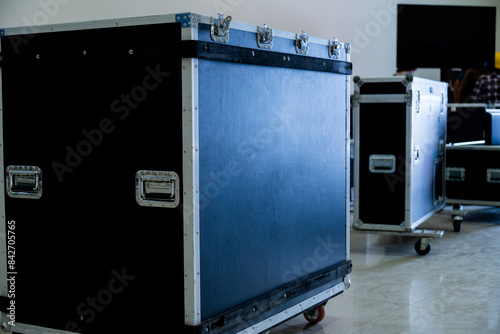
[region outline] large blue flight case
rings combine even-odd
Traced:
[[[312,322],[318,319],[323,304],[349,287],[350,260],[349,249],[349,79],[352,69],[349,44],[310,37],[304,31],[296,34],[231,21],[230,16],[212,18],[190,13],[37,27],[1,29],[0,80],[0,167],[5,191],[0,192],[0,249],[16,252],[0,258],[0,306],[3,328],[20,333],[116,333],[134,330],[146,333],[259,333],[305,311]]]

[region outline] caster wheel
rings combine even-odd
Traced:
[[[415,247],[415,250],[418,254],[423,256],[429,253],[431,249],[431,244],[429,243],[427,247],[423,250],[421,248],[421,239],[419,239],[415,244],[414,249]]]
[[[309,311],[304,312],[304,316],[307,321],[312,324],[314,324],[318,323],[324,319],[325,315],[325,308],[324,304],[323,304],[313,309],[307,310]]]
[[[454,219],[453,224],[453,228],[454,232],[460,232],[461,230],[461,224],[463,220],[462,219],[457,217],[457,218]]]

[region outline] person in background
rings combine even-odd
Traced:
[[[394,73],[393,76],[403,76],[407,74],[413,74],[416,70],[416,68],[411,67],[407,68],[405,67],[403,68],[398,68],[397,67],[395,75]]]
[[[500,103],[500,52],[495,53],[495,70],[489,74],[481,75],[477,81],[472,94],[471,98],[471,102],[480,103],[484,103],[491,104]]]
[[[470,103],[472,94],[477,81],[481,75],[488,74],[488,71],[481,69],[468,69],[463,71],[454,83],[453,87],[454,103]]]

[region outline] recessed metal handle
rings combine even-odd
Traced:
[[[445,177],[446,181],[465,181],[465,168],[457,167],[447,167],[445,171]]]
[[[396,157],[393,155],[371,155],[369,158],[369,168],[370,172],[375,173],[394,173],[396,169]]]
[[[6,190],[9,197],[14,198],[37,199],[41,198],[43,192],[42,183],[42,172],[40,168],[35,166],[31,166],[11,165],[6,168]]]
[[[168,171],[153,171],[143,170],[136,173],[136,200],[139,205],[153,207],[174,208],[178,206],[180,199],[180,180],[177,173]]]
[[[490,183],[500,183],[500,169],[487,169],[487,182]]]

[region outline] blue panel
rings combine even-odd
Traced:
[[[247,302],[301,277],[345,261],[345,142],[346,106],[345,75],[199,60],[200,222],[202,310],[203,320]]]

